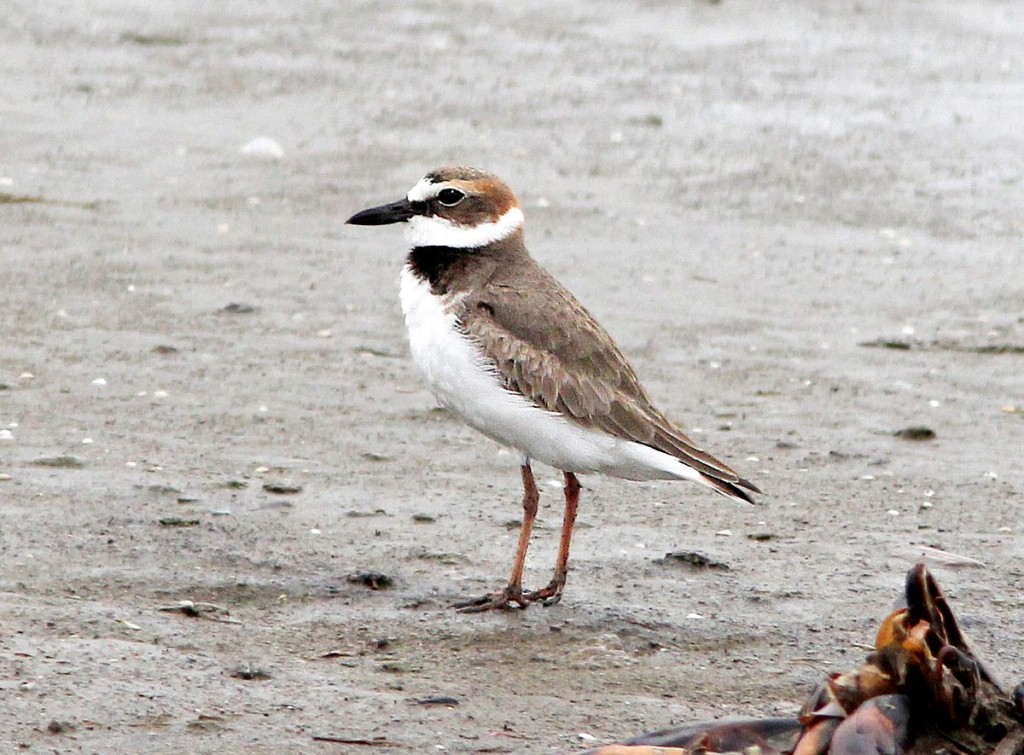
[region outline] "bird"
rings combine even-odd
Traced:
[[[513,191],[497,176],[473,167],[447,166],[426,173],[401,200],[356,212],[345,222],[363,227],[403,223],[409,251],[400,275],[400,297],[411,353],[440,405],[486,436],[520,453],[523,516],[510,579],[503,589],[453,605],[464,612],[521,609],[535,602],[550,606],[561,601],[567,578],[570,545],[582,488],[577,475],[595,473],[631,480],[690,480],[730,498],[752,504],[759,488],[698,446],[653,403],[634,370],[612,338],[583,305],[530,255],[524,241],[524,212]],[[527,592],[523,588],[524,564],[540,500],[531,462],[540,462],[563,472],[565,507],[554,575],[547,586]]]

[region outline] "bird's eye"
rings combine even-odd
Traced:
[[[437,196],[438,201],[443,205],[447,207],[452,207],[458,204],[465,198],[465,194],[458,190],[451,188],[445,188],[440,191]]]

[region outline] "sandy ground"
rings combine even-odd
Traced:
[[[1023,679],[1024,303],[1024,7],[1014,2],[660,2],[478,3],[102,2],[54,4],[13,0],[0,27],[0,384],[0,748],[5,752],[563,752],[673,724],[738,715],[790,715],[826,671],[854,667],[924,545],[983,561],[983,566],[935,566],[980,652],[1007,683]],[[400,197],[427,169],[456,161],[498,172],[521,193],[533,253],[576,292],[621,343],[659,403],[702,442],[764,488],[763,504],[745,508],[690,485],[587,478],[566,599],[559,607],[506,614],[459,616],[449,603],[500,586],[508,573],[520,510],[515,458],[436,409],[408,357],[395,286],[404,248],[399,230],[344,227],[352,211]],[[548,581],[561,510],[556,471],[542,469],[543,508],[527,572],[530,586]],[[702,571],[658,560],[673,550],[702,552],[730,569]],[[188,599],[228,610],[199,618],[161,609]],[[239,153],[255,137],[276,139],[281,160]],[[373,591],[348,577],[369,570],[392,578],[391,589]],[[935,440],[913,443],[892,434],[914,424],[934,429]],[[377,743],[351,746],[314,741],[317,734]],[[866,348],[881,338],[910,348]],[[418,705],[440,694],[459,704]]]

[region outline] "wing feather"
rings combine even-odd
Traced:
[[[758,489],[719,460],[702,450],[654,406],[631,366],[602,327],[577,300],[538,265],[528,270],[528,285],[512,287],[491,281],[471,300],[466,299],[460,319],[467,333],[478,341],[493,363],[507,388],[519,392],[540,407],[560,413],[583,426],[655,448],[674,457],[721,484],[713,486],[732,496],[749,499],[737,486],[759,493]],[[550,315],[538,319],[537,312]]]

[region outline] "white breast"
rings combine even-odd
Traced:
[[[597,472],[635,480],[684,478],[699,481],[697,472],[673,457],[649,447],[584,428],[556,413],[543,410],[519,394],[508,390],[503,386],[494,366],[484,355],[479,345],[459,329],[457,319],[450,307],[458,301],[433,294],[428,283],[406,266],[401,275],[401,299],[413,358],[425,376],[439,402],[474,428],[500,443],[518,449],[523,455],[562,470],[580,473]]]

